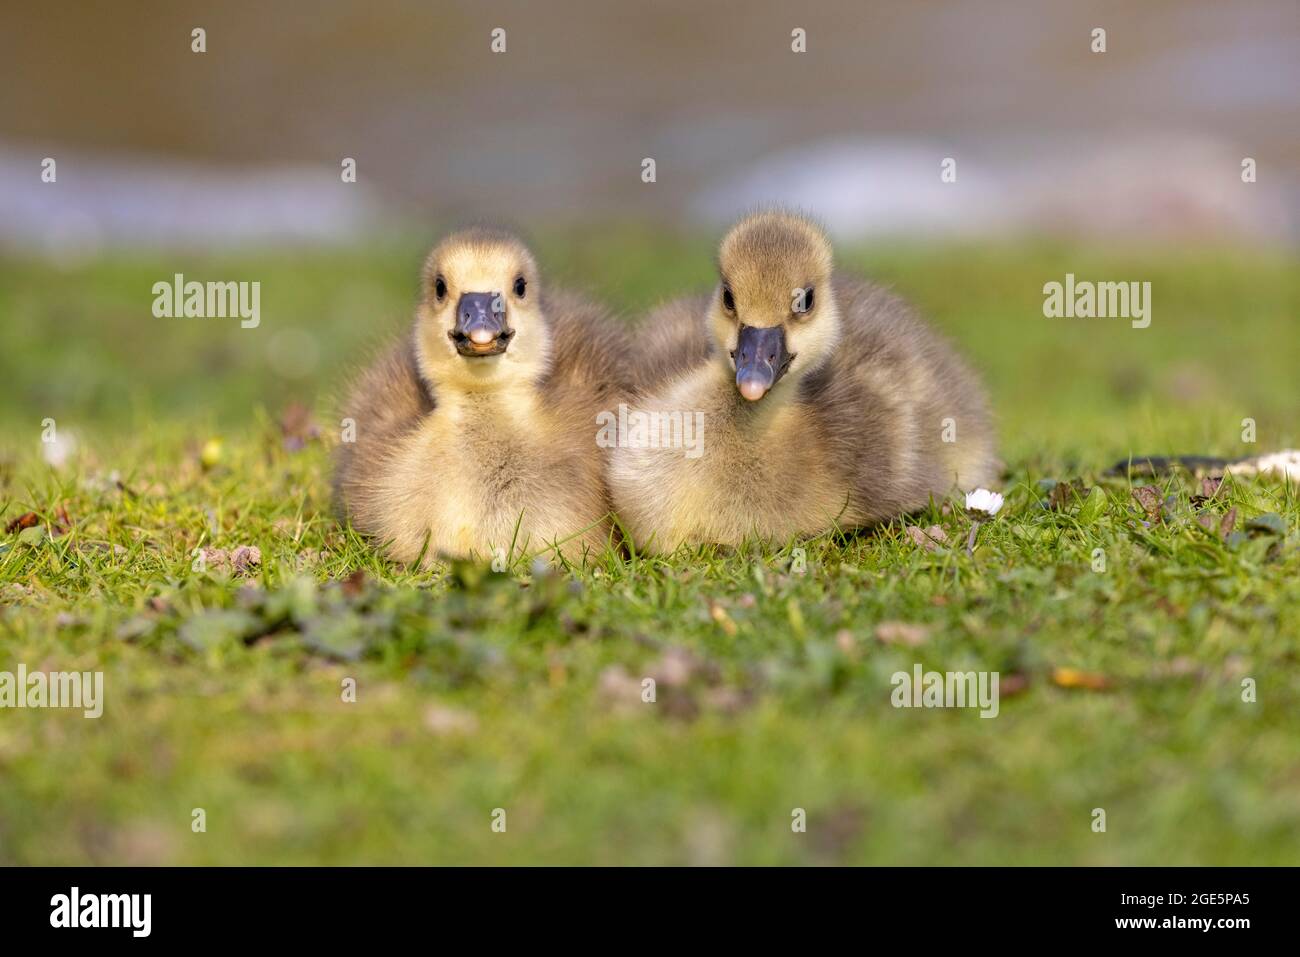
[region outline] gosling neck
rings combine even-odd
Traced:
[[[446,412],[455,419],[462,420],[482,417],[496,419],[501,425],[517,426],[530,420],[538,414],[540,403],[536,384],[530,381],[511,380],[497,384],[490,388],[467,388],[460,387],[444,388],[440,394]]]
[[[802,376],[788,374],[774,384],[767,394],[757,401],[748,400],[740,393],[736,383],[736,373],[729,363],[723,362],[716,366],[717,373],[715,386],[721,398],[720,409],[723,416],[737,429],[758,432],[765,431],[787,409],[794,403]]]

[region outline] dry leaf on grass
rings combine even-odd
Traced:
[[[39,516],[34,512],[27,512],[10,521],[5,527],[6,534],[16,531],[36,526],[39,522]]]
[[[366,576],[364,570],[358,569],[352,572],[347,578],[342,580],[341,585],[341,589],[344,595],[349,598],[354,599],[361,595],[364,591],[366,580]]]
[[[1057,482],[1050,491],[1047,498],[1047,508],[1056,511],[1066,511],[1076,500],[1081,503],[1087,499],[1091,489],[1078,479],[1066,482]]]
[[[738,631],[738,627],[735,622],[721,605],[715,601],[709,601],[709,614],[712,620],[719,625],[728,637],[734,637]]]
[[[1030,684],[1028,675],[1020,672],[1012,672],[1001,675],[999,685],[999,696],[1003,698],[1015,696],[1027,690]]]
[[[1197,523],[1208,532],[1216,535],[1222,540],[1226,540],[1228,536],[1234,530],[1237,517],[1237,509],[1234,507],[1220,517],[1208,512],[1203,512],[1197,515]]]
[[[250,575],[261,565],[261,553],[259,547],[242,545],[230,551],[219,548],[203,548],[200,553],[205,569],[214,572],[230,571],[236,575]]]
[[[1052,682],[1063,688],[1094,690],[1104,690],[1111,686],[1108,678],[1100,673],[1090,672],[1068,667],[1059,667],[1052,670]]]
[[[925,626],[898,621],[888,621],[879,623],[875,630],[875,637],[884,644],[898,644],[915,647],[925,642],[928,636],[928,630]]]
[[[946,545],[948,539],[945,531],[939,525],[932,525],[924,530],[916,526],[908,526],[904,529],[914,543],[928,551],[934,551],[941,546]]]
[[[733,714],[750,705],[753,695],[748,688],[724,684],[719,667],[683,648],[671,647],[664,650],[659,659],[647,666],[641,676],[632,675],[623,665],[612,665],[602,670],[596,689],[604,705],[612,711],[627,713],[648,707],[674,719],[692,721],[706,711],[723,714]],[[653,687],[653,697],[647,698],[647,691]],[[647,684],[647,679],[653,679],[653,685]]]
[[[55,514],[55,519],[51,524],[51,538],[57,538],[67,534],[71,530],[72,522],[65,505],[60,505]]]
[[[249,573],[261,564],[261,553],[259,548],[255,546],[238,546],[231,553],[230,560],[235,573],[241,575]]]
[[[1133,489],[1131,494],[1143,509],[1149,519],[1154,520],[1160,515],[1163,498],[1160,491],[1156,486],[1142,486]]]

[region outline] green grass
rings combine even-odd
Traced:
[[[1007,504],[967,552],[968,517],[939,507],[915,521],[944,527],[952,547],[924,551],[896,524],[870,534],[805,541],[806,568],[792,547],[682,553],[662,561],[608,554],[586,569],[548,572],[523,559],[502,576],[468,565],[421,575],[384,561],[330,518],[327,475],[336,379],[408,315],[421,249],[405,242],[383,252],[114,258],[60,270],[32,262],[0,261],[1,524],[35,510],[38,528],[0,536],[0,669],[103,670],[107,703],[98,721],[68,711],[0,710],[0,863],[1291,863],[1300,855],[1300,501],[1294,488],[1269,480],[1229,480],[1213,500],[1193,506],[1198,484],[1184,476],[1160,480],[1171,507],[1148,525],[1124,478],[1102,477],[1103,468],[1131,452],[1238,455],[1300,445],[1294,321],[1300,283],[1293,258],[1222,250],[1160,253],[1047,247],[864,249],[844,253],[845,265],[892,282],[960,343],[988,378],[1004,437]],[[539,249],[550,274],[603,296],[630,315],[665,296],[709,282],[708,241],[624,232],[553,237]],[[242,331],[234,321],[153,319],[149,286],[172,275],[262,281],[262,327]],[[1040,287],[1069,271],[1081,278],[1151,280],[1153,326],[1135,331],[1122,320],[1045,320]],[[891,675],[918,662],[931,670],[1001,672],[1001,714],[891,708]],[[262,563],[248,578],[194,567],[195,548],[258,546]],[[313,408],[323,435],[296,452],[286,448],[276,420],[291,401]],[[41,421],[77,435],[79,452],[58,470],[41,461]],[[1105,496],[1048,510],[1041,480],[1079,478]],[[1199,506],[1217,518],[1235,507],[1237,534],[1224,541],[1194,521]],[[923,626],[915,647],[876,637],[886,621]],[[1083,670],[1105,687],[1070,687],[1060,668]],[[1267,512],[1281,516],[1283,534],[1245,526]],[[640,701],[642,677],[658,678],[656,703]],[[791,833],[791,809],[807,810],[808,833]],[[1257,421],[1258,443],[1240,441],[1244,417]],[[491,830],[493,808],[507,810],[507,832]],[[207,832],[191,831],[192,809],[206,810]],[[1106,809],[1107,832],[1092,832],[1093,808]],[[356,703],[340,700],[345,678],[357,681]],[[1256,680],[1258,701],[1242,702],[1245,677]]]

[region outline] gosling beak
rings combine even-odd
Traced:
[[[764,397],[767,393],[786,372],[795,355],[787,353],[784,329],[779,326],[767,328],[742,326],[739,331],[737,347],[732,354],[736,368],[736,384],[742,396],[749,401],[756,401]]]
[[[468,357],[481,357],[501,354],[505,352],[514,333],[506,324],[504,297],[499,293],[464,293],[458,301],[455,326],[448,334],[460,355]]]

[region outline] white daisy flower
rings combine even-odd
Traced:
[[[981,512],[991,518],[1001,509],[1004,499],[1002,495],[983,488],[966,493],[965,500],[966,508],[972,511]]]
[[[77,450],[78,444],[76,437],[73,433],[60,429],[47,440],[42,440],[42,452],[44,460],[50,465],[57,469],[61,469],[68,464]]]

